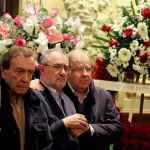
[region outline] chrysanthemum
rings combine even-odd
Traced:
[[[134,51],[138,49],[139,42],[137,40],[133,40],[131,44],[130,42],[130,46],[131,52],[133,50]]]
[[[118,71],[117,67],[110,64],[109,65],[108,64],[106,68],[109,73],[112,77],[117,77],[119,71]]]
[[[125,48],[121,48],[118,53],[118,57],[119,57],[121,61],[126,62],[128,62],[131,58],[131,54],[130,50]]]

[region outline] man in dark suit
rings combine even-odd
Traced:
[[[39,98],[29,87],[30,82],[32,78],[33,73],[35,69],[35,60],[33,56],[33,51],[25,47],[17,46],[13,46],[3,57],[1,63],[0,96],[0,150],[12,150],[10,149],[19,150],[51,150],[52,144],[52,139],[49,128],[47,116],[44,108]]]
[[[55,50],[50,50],[52,51],[47,51],[40,59],[40,83],[43,87],[44,88],[42,93],[35,91],[36,94],[42,98],[43,96],[43,103],[47,112],[47,116],[48,114],[50,128],[53,139],[53,150],[76,150],[80,149],[79,146],[78,140],[76,137],[88,130],[88,126],[87,121],[84,115],[79,114],[75,114],[76,112],[73,104],[69,98],[63,93],[62,89],[65,85],[68,78],[68,75],[70,71],[68,60],[68,58],[62,52]]]
[[[92,62],[89,56],[84,51],[80,50],[74,50],[69,53],[68,57],[69,61],[69,64],[71,68],[71,72],[70,72],[67,85],[63,88],[64,93],[71,99],[75,106],[77,112],[83,114],[87,118],[89,125],[89,130],[85,132],[79,137],[80,141],[81,150],[109,150],[109,148],[110,144],[114,141],[120,136],[121,132],[121,128],[120,117],[110,94],[105,90],[99,87],[96,87],[92,81],[92,79],[91,74],[93,70],[92,66]]]

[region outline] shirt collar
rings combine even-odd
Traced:
[[[69,82],[67,82],[69,87],[73,93],[73,94],[77,96],[77,93],[73,88]],[[85,99],[87,96],[89,92],[89,88],[88,88],[83,99]],[[78,99],[79,101],[80,102],[84,102],[82,101]]]

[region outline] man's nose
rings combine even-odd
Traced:
[[[27,81],[31,80],[32,76],[29,75],[28,72],[25,72],[23,76],[22,75],[22,80],[25,82],[29,82]]]

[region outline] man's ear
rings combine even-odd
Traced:
[[[39,69],[40,73],[44,72],[44,70],[45,70],[43,65],[39,65]]]
[[[1,75],[4,80],[6,76],[6,74],[8,74],[8,70],[3,68],[2,66],[1,68]]]

